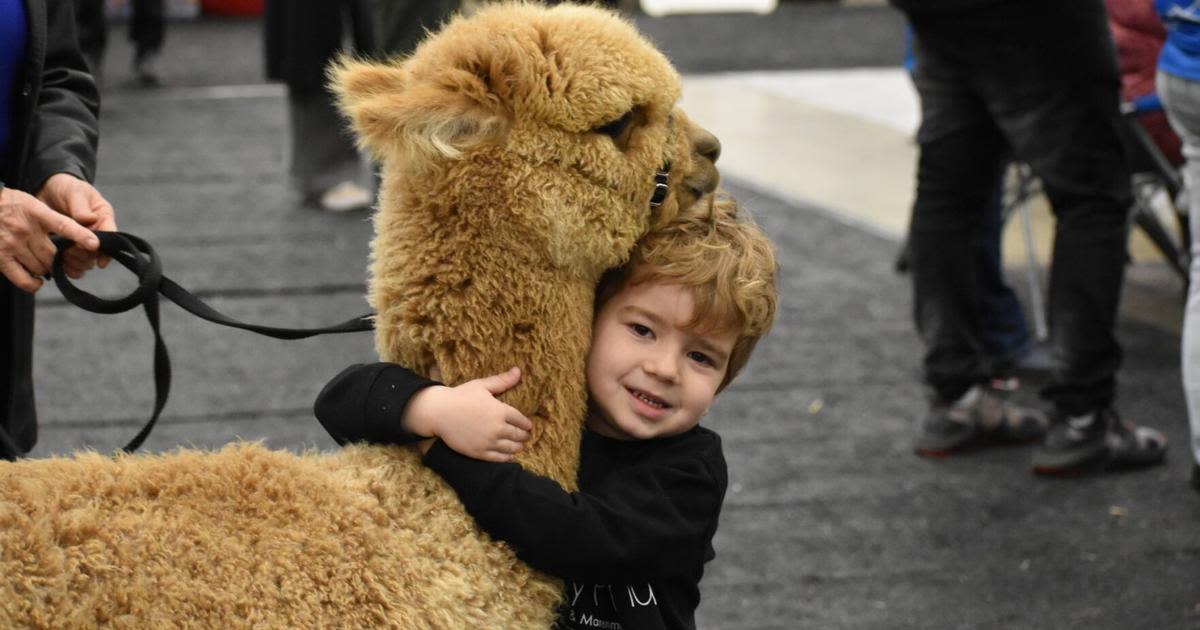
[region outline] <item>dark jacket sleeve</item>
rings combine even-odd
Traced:
[[[90,182],[94,180],[98,136],[99,92],[77,45],[72,0],[48,0],[46,4],[47,16],[46,48],[36,105],[32,114],[29,161],[25,166],[21,184],[27,191],[36,192],[48,177],[59,172],[65,172]]]
[[[724,496],[724,460],[717,451],[715,459],[704,453],[670,459],[651,465],[631,467],[611,474],[597,487],[587,489],[586,493],[569,493],[550,479],[526,471],[518,465],[489,463],[461,456],[439,440],[425,456],[424,463],[444,478],[456,491],[463,504],[484,531],[510,544],[519,557],[536,569],[567,579],[601,583],[623,583],[653,580],[695,569],[707,559],[709,545]],[[720,470],[714,469],[713,461],[719,461]]]
[[[386,445],[402,444],[419,441],[422,437],[402,430],[400,424],[402,413],[412,396],[423,388],[440,383],[422,377],[399,365],[387,363],[354,364],[341,372],[325,386],[316,399],[314,410],[317,419],[339,445],[356,442]]]

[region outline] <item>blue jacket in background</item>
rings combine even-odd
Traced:
[[[1155,7],[1165,26],[1168,34],[1159,59],[1159,68],[1166,73],[1192,80],[1200,81],[1200,0],[1155,0]]]

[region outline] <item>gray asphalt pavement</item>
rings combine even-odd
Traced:
[[[1200,495],[1187,488],[1186,424],[1178,370],[1178,337],[1125,320],[1119,334],[1127,352],[1119,400],[1124,414],[1165,430],[1173,443],[1167,465],[1151,470],[1059,482],[1032,477],[1027,448],[999,449],[936,462],[913,457],[910,440],[925,401],[916,381],[920,350],[910,322],[908,284],[891,270],[896,244],[846,225],[824,211],[728,181],[728,185],[776,240],[781,261],[781,310],[776,327],[740,379],[719,399],[710,417],[725,441],[732,481],[716,543],[718,555],[704,578],[701,628],[776,629],[813,628],[1200,628]],[[305,326],[332,323],[367,311],[363,293],[370,224],[368,214],[332,215],[299,206],[284,187],[282,157],[285,129],[283,89],[261,85],[258,26],[253,22],[205,20],[171,24],[160,90],[136,90],[128,84],[128,48],[116,33],[106,69],[99,186],[117,207],[120,227],[150,240],[162,255],[166,274],[230,314],[249,321]],[[146,450],[217,446],[240,437],[294,450],[334,448],[311,415],[311,402],[322,385],[345,364],[373,359],[368,334],[283,343],[212,325],[165,305],[164,331],[175,369],[171,401]],[[151,335],[140,311],[106,317],[77,310],[49,286],[39,297],[35,365],[43,432],[35,457],[88,448],[110,453],[131,437],[152,408]],[[898,57],[895,13],[880,7],[845,9],[826,4],[790,3],[774,18],[681,18],[639,21],[689,71],[787,67],[829,66],[886,65]],[[114,271],[90,275],[83,287],[109,294],[132,284],[126,272]],[[812,58],[783,48],[810,49]]]

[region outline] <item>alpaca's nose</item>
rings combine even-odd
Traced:
[[[719,159],[721,152],[721,144],[718,138],[707,130],[699,129],[693,141],[695,152],[706,158],[714,164]]]

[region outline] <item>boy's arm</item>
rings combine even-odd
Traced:
[[[404,430],[400,418],[410,399],[419,391],[440,383],[420,376],[399,365],[387,363],[354,364],[341,372],[323,388],[314,405],[315,416],[339,445],[356,442],[391,445],[409,443],[421,440],[422,436]]]
[[[649,580],[691,569],[705,561],[725,490],[725,465],[714,437],[714,451],[674,458],[656,466],[633,467],[610,475],[598,488],[589,488],[587,493],[568,493],[550,479],[530,473],[515,464],[498,464],[469,459],[437,441],[423,460],[455,489],[462,503],[484,531],[510,544],[520,558],[535,568],[566,579],[617,583]]]
[[[456,450],[470,457],[500,462],[508,462],[529,438],[532,423],[514,408],[498,400],[495,396],[518,384],[520,373],[516,367],[500,374],[472,380],[450,389],[396,364],[353,365],[334,378],[320,393],[314,406],[315,415],[337,443],[364,442],[375,444],[405,444],[431,437],[438,437]]]

